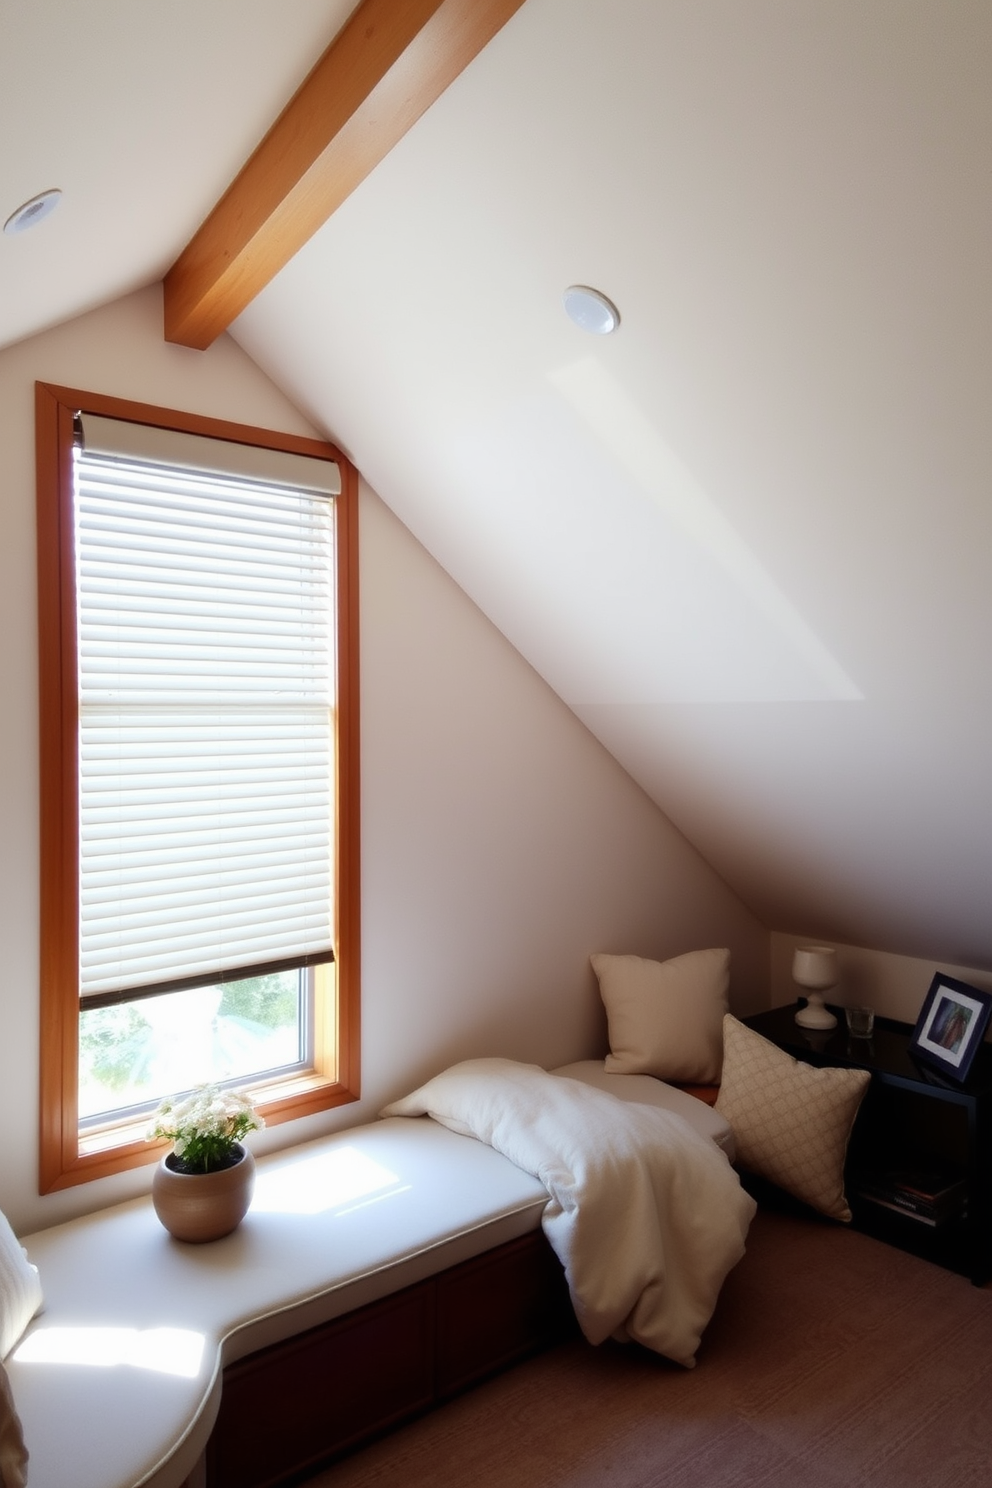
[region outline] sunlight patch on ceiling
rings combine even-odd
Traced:
[[[593,355],[549,372],[550,381],[642,492],[650,496],[667,518],[700,551],[714,560],[781,636],[808,673],[811,691],[827,700],[862,701],[864,696],[784,594],[745,542],[613,376]]]

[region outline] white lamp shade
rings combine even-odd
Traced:
[[[796,947],[793,960],[792,975],[794,981],[800,986],[812,989],[823,990],[833,987],[838,979],[835,952],[833,948],[820,946]]]

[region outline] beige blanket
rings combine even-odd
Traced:
[[[611,1337],[634,1340],[690,1368],[726,1275],[744,1253],[744,1241],[755,1210],[723,1152],[672,1112],[622,1101],[581,1083],[545,1073],[538,1067],[500,1059],[482,1059],[456,1065],[380,1113],[384,1116],[430,1116],[452,1129],[483,1140],[544,1183],[551,1195],[543,1217],[544,1231],[563,1264],[579,1324],[592,1344]]]

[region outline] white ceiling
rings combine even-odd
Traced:
[[[976,0],[529,0],[499,35],[232,328],[234,336],[307,413],[345,446],[381,496],[771,927],[992,969],[992,680],[989,673],[992,395],[992,6]],[[66,0],[0,1],[0,215],[52,183],[67,191],[61,211],[23,238],[0,240],[0,341],[13,339],[160,276],[351,8],[313,0],[91,3],[60,49]],[[560,294],[573,281],[597,285],[619,304],[623,325],[612,338],[589,338],[564,318]]]
[[[0,0],[0,224],[24,201],[54,186],[64,193],[56,215],[28,234],[0,237],[0,346],[161,279],[353,8],[354,0],[39,0]]]

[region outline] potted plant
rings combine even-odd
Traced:
[[[151,1140],[166,1138],[174,1145],[155,1170],[152,1185],[153,1206],[162,1224],[175,1238],[196,1243],[220,1238],[234,1230],[248,1210],[254,1186],[255,1161],[240,1139],[265,1125],[248,1094],[205,1083],[184,1096],[161,1101],[146,1136]]]

